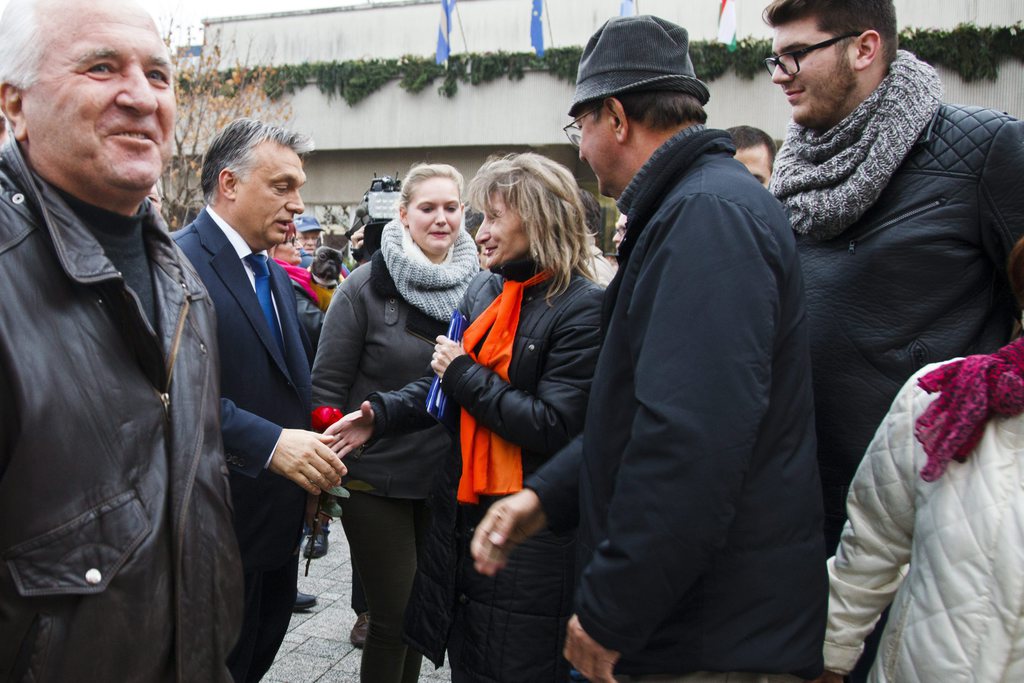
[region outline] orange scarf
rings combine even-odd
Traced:
[[[462,473],[458,489],[458,502],[478,504],[480,495],[504,495],[521,490],[523,479],[521,447],[509,442],[478,423],[467,410],[462,409],[460,425]],[[519,320],[524,290],[551,277],[551,271],[543,271],[524,282],[505,281],[501,292],[481,315],[466,329],[463,339],[463,347],[473,360],[497,373],[506,383]],[[479,353],[474,350],[482,342]]]

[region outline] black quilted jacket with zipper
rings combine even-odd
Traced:
[[[989,109],[944,104],[873,207],[841,235],[825,242],[798,236],[798,244],[805,276],[814,381],[819,458],[825,499],[827,548],[834,549],[845,520],[845,499],[849,484],[876,429],[902,384],[921,366],[954,357],[994,351],[1008,341],[1017,311],[1004,273],[1008,253],[1024,230],[1024,123]]]
[[[447,653],[453,680],[483,683],[560,683],[568,680],[568,663],[560,656],[572,605],[576,531],[541,532],[520,546],[507,567],[493,579],[475,572],[468,547],[476,525],[496,498],[482,496],[479,504],[456,504],[456,491],[463,467],[457,438],[449,455],[438,468],[427,501],[432,513],[423,551],[417,556],[417,576],[405,616],[405,640],[439,667]],[[523,474],[526,478],[581,431],[600,344],[599,322],[603,290],[582,276],[574,275],[567,290],[547,300],[549,281],[532,286],[524,294],[507,381],[467,356],[459,356],[447,367],[442,387],[456,408],[463,407],[481,423],[522,449]],[[399,391],[370,395],[377,412],[377,433],[404,432],[432,421],[423,407],[430,381],[419,381]],[[522,282],[537,272],[534,263],[516,260],[475,276],[459,308],[470,322],[476,320],[501,292],[505,278]]]

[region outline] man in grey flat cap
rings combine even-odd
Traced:
[[[729,134],[704,127],[708,88],[694,76],[686,30],[654,16],[611,19],[591,38],[582,56],[567,134],[598,177],[600,189],[630,218],[619,253],[620,269],[606,292],[605,333],[583,435],[526,482],[526,489],[495,504],[474,535],[473,549],[479,571],[493,575],[523,538],[545,526],[562,531],[579,525],[578,583],[565,649],[568,660],[590,681],[784,682],[813,678],[821,674],[827,588],[802,277],[790,224],[780,204],[735,160]]]

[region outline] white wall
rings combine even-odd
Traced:
[[[539,149],[573,166],[580,178],[592,177],[561,133],[574,87],[546,73],[527,73],[520,82],[504,79],[481,85],[460,84],[455,98],[438,95],[439,81],[417,94],[408,94],[395,81],[351,107],[339,98],[329,100],[312,84],[291,96],[294,128],[312,135],[320,151],[311,161],[306,198],[312,203],[350,203],[359,200],[373,173],[403,173],[415,160],[434,159],[453,163],[470,176],[491,152]],[[223,45],[238,45],[251,63],[296,64],[301,62],[400,57],[405,54],[433,55],[441,4],[434,0],[401,0],[356,7],[211,20],[208,24],[208,40],[218,36]],[[470,51],[530,51],[529,29],[530,0],[458,0],[452,51]],[[755,125],[782,139],[790,116],[788,104],[766,75],[748,81],[731,73],[710,83],[709,125],[722,128],[740,124]],[[981,25],[1009,25],[1024,18],[1024,0],[896,0],[900,26],[950,28],[965,21]],[[956,75],[940,68],[948,101],[990,106],[1024,118],[1024,63],[1011,61],[1002,63],[998,82],[963,83]],[[594,30],[618,12],[619,0],[548,0],[547,46],[584,45]],[[687,27],[693,40],[713,39],[717,32],[718,0],[637,0],[640,11],[659,15]],[[760,16],[767,0],[738,0],[738,36],[771,37]]]
[[[242,47],[242,51],[264,63],[293,64],[308,61],[340,61],[371,58],[396,58],[409,54],[424,56],[434,55],[440,9],[438,0],[396,0],[342,8],[279,13],[207,20],[208,31],[220,31],[222,40]],[[530,0],[459,0],[452,30],[453,52],[530,51]],[[1024,0],[895,0],[900,28],[951,28],[961,23],[1007,26],[1024,19]],[[545,42],[547,47],[582,46],[602,23],[618,13],[620,0],[546,0]],[[719,0],[636,0],[640,12],[657,15],[686,27],[694,41],[716,38]],[[772,34],[760,17],[768,0],[738,0],[738,35],[765,38]]]

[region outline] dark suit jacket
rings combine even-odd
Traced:
[[[277,568],[290,561],[300,541],[305,492],[292,482],[264,468],[283,428],[310,428],[312,348],[298,321],[294,296],[288,276],[273,260],[269,260],[270,279],[285,345],[284,355],[273,339],[244,266],[228,239],[204,209],[193,222],[172,236],[196,268],[216,307],[221,376],[221,417],[224,446],[229,466],[235,529],[241,549],[245,572]]]

